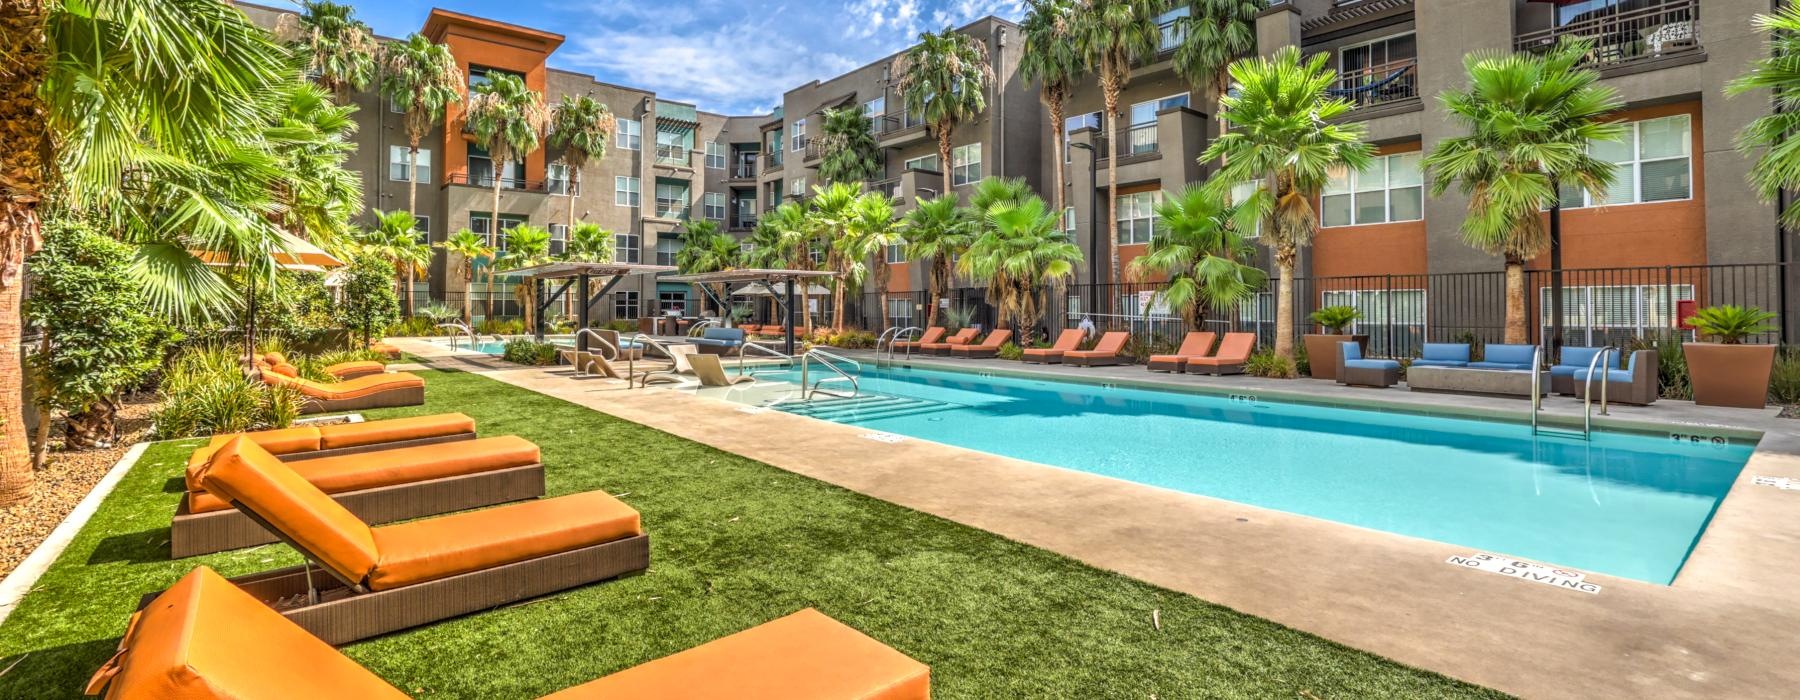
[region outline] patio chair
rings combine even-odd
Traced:
[[[447,442],[287,462],[292,471],[368,524],[382,524],[541,497],[544,492],[544,471],[538,446],[515,435]],[[205,490],[202,476],[219,453],[215,450],[197,468],[190,462],[188,480],[200,482],[183,494],[171,524],[170,543],[172,559],[279,542],[276,535],[222,498]]]
[[[222,447],[203,471],[202,486],[271,530],[306,558],[302,566],[246,576],[232,581],[328,643],[346,643],[644,570],[649,562],[648,540],[635,510],[601,491],[580,493],[373,527],[253,442],[239,437]]]
[[[1180,372],[1189,359],[1206,357],[1211,351],[1216,335],[1212,332],[1189,332],[1184,337],[1183,341],[1174,354],[1152,355],[1145,364],[1148,371],[1163,372]]]
[[[374,342],[369,345],[368,349],[387,356],[391,360],[396,360],[401,359],[402,353],[397,347],[385,342]]]
[[[350,379],[371,374],[380,374],[386,372],[386,365],[378,361],[353,361],[332,364],[323,368],[324,372],[340,380]],[[263,354],[262,359],[276,371],[290,377],[298,376],[298,369],[288,362],[284,354],[276,351]]]
[[[1564,346],[1558,361],[1549,368],[1551,380],[1551,390],[1558,394],[1572,396],[1577,394],[1576,383],[1573,377],[1579,372],[1585,374],[1591,364],[1602,348],[1596,347],[1570,347]],[[1616,364],[1605,368],[1616,369]]]
[[[193,570],[134,613],[115,655],[93,674],[86,692],[113,700],[181,698],[193,700],[267,700],[293,698],[403,700],[409,696],[203,565]],[[798,700],[926,700],[930,694],[930,668],[809,607],[767,623],[546,696],[558,700],[585,698],[789,699]]]
[[[1605,381],[1608,403],[1613,402],[1645,406],[1654,402],[1660,394],[1659,359],[1656,350],[1637,350],[1629,355],[1624,369],[1614,369],[1596,370],[1591,390],[1596,400],[1601,389],[1601,381]],[[1589,370],[1583,366],[1571,376],[1576,398],[1585,398],[1589,389],[1588,382]]]
[[[1414,360],[1411,366],[1467,367],[1470,363],[1471,349],[1470,344],[1456,343],[1423,343],[1421,357]]]
[[[300,411],[304,414],[335,412],[379,408],[414,406],[424,404],[424,382],[419,376],[404,372],[369,375],[346,381],[331,383],[322,383],[266,371],[259,373],[262,381],[272,386],[288,386],[296,388],[307,400]]]
[[[1352,341],[1340,342],[1340,363],[1337,375],[1337,382],[1344,385],[1385,388],[1394,386],[1399,382],[1400,363],[1394,360],[1380,359],[1367,359],[1363,357],[1360,344]]]
[[[476,439],[475,421],[463,413],[445,413],[372,421],[297,426],[259,431],[214,435],[208,444],[197,449],[189,456],[186,475],[187,491],[200,490],[199,475],[204,465],[216,450],[237,437],[245,437],[284,461],[312,459],[395,448]]]
[[[979,331],[974,328],[964,328],[940,342],[921,342],[915,351],[924,354],[939,356],[949,356],[953,347],[971,343]]]
[[[979,345],[960,345],[950,348],[951,356],[972,359],[980,359],[997,357],[1000,347],[1011,339],[1012,333],[1011,329],[1000,329],[989,333]]]
[[[1081,342],[1085,335],[1084,331],[1077,329],[1063,329],[1051,348],[1027,348],[1022,351],[1022,361],[1026,363],[1053,364],[1061,363],[1066,352],[1078,349]]]
[[[1484,360],[1468,362],[1468,367],[1479,369],[1530,370],[1537,346],[1530,344],[1489,344],[1484,347]]]
[[[940,342],[947,331],[944,327],[933,326],[926,329],[916,341],[898,341],[891,344],[892,349],[897,352],[910,350],[917,351],[923,344]]]
[[[754,382],[756,377],[748,375],[731,376],[727,374],[718,355],[704,354],[695,354],[689,356],[688,360],[701,385],[707,387],[727,387],[742,383]]]
[[[1256,335],[1252,333],[1226,333],[1220,341],[1218,349],[1211,357],[1188,358],[1183,365],[1184,372],[1192,374],[1208,374],[1216,376],[1242,373],[1244,364],[1248,361],[1256,342]]]
[[[1071,350],[1064,353],[1063,358],[1065,364],[1091,367],[1123,364],[1125,360],[1122,351],[1131,334],[1124,331],[1105,332],[1092,350]]]

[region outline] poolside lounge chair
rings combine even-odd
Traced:
[[[698,338],[689,338],[686,342],[696,345],[702,353],[718,355],[730,355],[738,353],[746,340],[745,330],[733,328],[710,327],[703,330],[702,336]]]
[[[381,524],[541,497],[544,492],[544,471],[538,446],[518,436],[501,436],[437,444],[429,444],[287,462],[294,472],[369,524]],[[197,467],[190,461],[188,480],[196,483],[183,495],[170,527],[171,557],[179,558],[276,542],[276,535],[224,499],[205,491],[202,477],[218,450],[214,450]]]
[[[332,364],[323,368],[324,372],[341,380],[350,379],[371,374],[380,374],[386,371],[385,363],[377,361],[353,361]],[[284,354],[276,351],[263,354],[262,359],[278,372],[290,377],[298,376],[298,369],[288,362]]]
[[[204,566],[195,569],[134,613],[115,655],[92,676],[86,691],[115,700],[162,699],[166,698],[256,700],[307,698],[403,700],[409,696]],[[926,700],[930,693],[930,668],[813,609],[808,608],[776,620],[546,696],[562,700],[585,698],[785,699],[802,700]]]
[[[214,435],[209,442],[190,455],[187,466],[186,483],[188,491],[200,490],[199,473],[216,450],[237,437],[246,437],[283,461],[291,461],[329,457],[402,447],[476,439],[475,421],[463,413],[445,413],[372,421],[311,425],[297,425],[287,428]]]
[[[701,385],[707,387],[727,387],[742,383],[754,382],[756,377],[747,375],[732,376],[727,374],[718,355],[696,354],[688,358],[694,374],[698,379]]]
[[[1362,356],[1361,344],[1351,341],[1340,342],[1340,363],[1337,374],[1337,383],[1350,386],[1363,386],[1384,388],[1393,386],[1399,382],[1400,363],[1394,360],[1380,359],[1367,359]]]
[[[1411,362],[1412,366],[1466,367],[1470,364],[1471,350],[1470,345],[1462,343],[1424,343],[1421,356]]]
[[[1063,329],[1051,348],[1027,348],[1023,350],[1021,360],[1026,363],[1053,364],[1061,363],[1066,352],[1077,350],[1085,335],[1084,331],[1077,329]]]
[[[1577,394],[1576,383],[1573,378],[1579,372],[1584,375],[1602,348],[1596,347],[1570,347],[1566,346],[1562,348],[1560,359],[1549,368],[1551,380],[1551,390],[1558,394],[1573,396]],[[1616,364],[1606,369],[1617,369]]]
[[[389,373],[369,375],[346,381],[326,384],[272,372],[259,372],[262,382],[274,386],[291,386],[299,390],[308,399],[301,413],[335,412],[376,408],[414,406],[424,404],[424,381],[411,373]]]
[[[644,570],[649,562],[648,540],[635,510],[603,492],[586,492],[376,527],[372,527],[253,442],[239,437],[222,447],[203,471],[202,486],[269,528],[308,560],[303,566],[242,577],[233,581],[328,643],[342,644]]]
[[[1001,329],[991,332],[979,345],[958,345],[950,348],[950,354],[955,357],[978,359],[997,357],[1001,345],[1005,344],[1012,337],[1012,329]]]
[[[399,360],[402,356],[401,351],[396,347],[385,342],[376,342],[369,345],[369,349],[387,356],[391,360]]]
[[[1606,384],[1606,397],[1609,403],[1613,402],[1637,405],[1649,405],[1659,397],[1660,389],[1658,355],[1655,350],[1637,350],[1629,355],[1624,369],[1595,370],[1591,389],[1597,402],[1603,379]],[[1585,398],[1588,387],[1589,370],[1584,366],[1571,376],[1576,398]]]
[[[1129,333],[1122,331],[1105,332],[1092,350],[1072,350],[1064,352],[1063,359],[1065,364],[1091,367],[1122,364],[1125,359],[1122,354],[1125,344],[1129,339]]]
[[[1226,333],[1220,341],[1217,351],[1211,357],[1189,358],[1184,365],[1184,372],[1194,374],[1210,374],[1214,376],[1242,373],[1244,364],[1248,361],[1257,339],[1255,333]]]
[[[902,351],[918,351],[923,344],[940,342],[946,332],[945,328],[936,326],[926,328],[917,341],[898,341],[891,344],[892,349],[897,352]]]
[[[1216,336],[1214,332],[1190,332],[1185,335],[1180,346],[1174,354],[1162,355],[1152,355],[1146,364],[1148,371],[1167,372],[1180,372],[1189,359],[1206,357],[1210,352]]]
[[[979,330],[973,328],[964,328],[940,342],[921,342],[915,350],[923,354],[939,356],[949,356],[951,348],[972,343]]]
[[[1468,367],[1478,369],[1530,370],[1537,346],[1530,344],[1489,344],[1484,347],[1484,360],[1468,362]]]

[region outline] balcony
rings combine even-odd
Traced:
[[[674,199],[656,198],[654,211],[646,217],[670,221],[686,221],[690,215],[688,202],[684,199]]]
[[[727,179],[736,180],[752,180],[756,178],[758,170],[757,166],[758,154],[751,152],[746,153],[738,153],[728,170]]]
[[[559,195],[573,193],[577,190],[575,185],[564,180],[540,180],[530,181],[519,178],[501,178],[500,186],[503,190],[555,194]],[[490,171],[473,173],[460,172],[449,174],[446,184],[466,186],[488,189],[494,187],[495,181]]]
[[[1125,138],[1119,141],[1117,148],[1109,149],[1105,146],[1110,140],[1111,134],[1105,134],[1098,137],[1096,141],[1104,155],[1101,159],[1103,163],[1112,158],[1119,158],[1121,165],[1161,158],[1161,141],[1159,123],[1153,122],[1127,128]]]
[[[1332,95],[1348,99],[1359,109],[1411,102],[1417,104],[1419,99],[1417,58],[1405,58],[1341,74],[1335,87],[1327,91]]]
[[[783,157],[779,151],[776,151],[762,155],[763,169],[764,173],[774,172],[782,169],[783,163]]]
[[[1617,6],[1598,9],[1580,16],[1560,26],[1521,32],[1515,37],[1514,50],[1542,53],[1551,50],[1563,37],[1580,38],[1591,42],[1592,46],[1584,60],[1584,64],[1604,70],[1658,59],[1701,54],[1699,0],[1667,0],[1636,9],[1623,9]]]
[[[804,152],[803,162],[808,164],[813,163],[822,159],[824,150],[822,140],[815,138],[806,138],[803,146]]]
[[[905,113],[884,115],[877,122],[877,139],[880,146],[890,148],[908,145],[925,140],[928,136],[925,122],[921,118]]]
[[[688,170],[694,170],[693,157],[696,152],[683,146],[671,144],[657,144],[655,148],[655,156],[654,163],[659,166]]]

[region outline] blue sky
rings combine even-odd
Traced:
[[[729,114],[754,114],[770,110],[784,91],[814,79],[825,79],[909,46],[919,32],[961,25],[990,13],[1016,21],[1023,13],[1024,0],[775,0],[756,3],[734,0],[349,0],[360,18],[384,36],[402,37],[420,28],[433,6],[564,34],[566,42],[549,60],[553,67],[594,74],[602,81],[653,90],[662,98],[697,103],[703,110]],[[796,46],[765,37],[805,37]]]

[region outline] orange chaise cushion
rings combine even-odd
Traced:
[[[447,413],[364,422],[332,424],[319,427],[320,449],[334,449],[408,440],[449,436],[476,432],[475,420],[462,413]]]
[[[247,439],[239,437],[226,444],[208,464],[202,475],[202,485],[210,493],[230,500],[267,521],[269,525],[316,557],[320,563],[352,582],[363,580],[374,567],[378,558],[374,535],[368,525],[298,474],[293,469]]]
[[[329,495],[538,464],[541,460],[539,446],[517,436],[500,436],[491,438],[408,447],[290,462],[286,465],[307,481]],[[222,498],[203,491],[190,494],[187,512],[200,513],[229,509],[230,504]]]
[[[929,668],[872,638],[811,608],[792,615],[547,696],[542,700],[597,700],[605,698],[655,698],[659,700],[924,700],[930,697]]]
[[[186,474],[186,486],[189,491],[201,490],[200,475],[208,461],[218,450],[231,440],[241,436],[250,439],[269,453],[280,455],[321,450],[322,439],[320,429],[313,426],[297,426],[288,428],[238,433],[232,433],[213,436],[209,443],[195,450],[188,459]]]
[[[193,570],[139,612],[120,644],[120,653],[97,673],[89,691],[95,695],[104,683],[111,700],[133,700],[281,698],[405,699],[406,695],[205,566]]]
[[[408,373],[374,374],[334,383],[321,383],[299,378],[291,378],[265,372],[262,376],[265,382],[272,385],[289,385],[297,388],[308,397],[327,400],[349,399],[358,398],[383,391],[409,387],[423,387],[423,379]]]
[[[343,376],[347,374],[363,375],[385,372],[386,366],[383,362],[372,361],[352,361],[332,364],[324,368],[325,373],[336,376]]]
[[[587,547],[642,534],[638,512],[603,492],[593,491],[374,528],[373,539],[380,558],[368,580],[371,590],[390,589]]]

